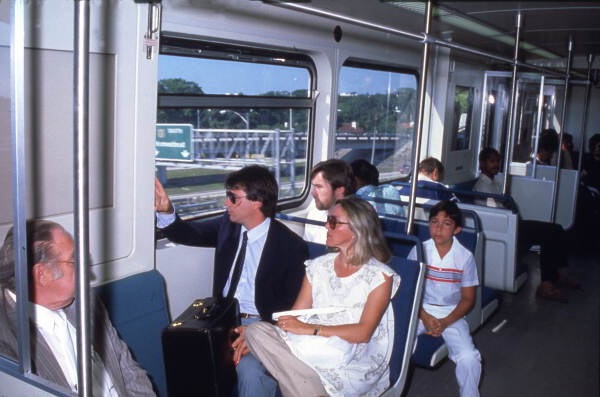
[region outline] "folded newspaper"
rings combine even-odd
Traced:
[[[279,317],[284,316],[309,316],[320,314],[327,314],[339,312],[346,310],[344,307],[320,307],[322,308],[317,308],[303,309],[283,311],[279,312],[273,313],[272,317],[274,321],[277,321]]]

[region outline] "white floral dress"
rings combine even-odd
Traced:
[[[298,335],[281,331],[283,337],[294,353],[314,369],[319,375],[328,394],[332,396],[378,396],[389,387],[389,360],[393,347],[394,327],[393,312],[390,304],[368,343],[352,344],[338,337],[327,337],[307,335]],[[341,308],[336,312],[316,315],[304,320],[314,324],[331,325],[358,323],[370,292],[384,282],[384,274],[393,278],[392,297],[400,286],[400,277],[388,266],[372,258],[355,273],[346,277],[337,277],[334,270],[334,259],[338,253],[331,253],[306,262],[306,275],[312,286],[313,308],[332,307]]]

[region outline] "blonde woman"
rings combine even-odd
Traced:
[[[353,196],[338,200],[329,213],[326,224],[327,232],[327,245],[337,250],[306,262],[306,272],[301,289],[292,309],[303,311],[280,316],[275,325],[265,322],[254,323],[245,332],[246,341],[251,351],[277,380],[283,396],[336,396],[347,395],[378,396],[389,386],[389,371],[388,364],[393,345],[393,314],[389,302],[399,287],[400,277],[385,264],[391,256],[376,213],[370,203]],[[302,313],[307,315],[295,316]]]

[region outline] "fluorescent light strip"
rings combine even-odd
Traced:
[[[462,29],[475,33],[484,37],[493,39],[510,46],[514,46],[515,38],[508,35],[500,31],[468,18],[454,14],[447,10],[436,6],[434,10],[434,14],[443,18],[444,22]],[[383,2],[424,15],[425,9],[425,2],[387,1],[383,0]],[[527,42],[521,41],[520,48],[541,57],[548,59],[557,59],[561,57],[557,55]]]

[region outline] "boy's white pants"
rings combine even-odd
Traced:
[[[443,331],[442,336],[445,342],[449,352],[449,358],[456,364],[456,368],[455,372],[460,391],[460,397],[479,397],[479,392],[478,388],[481,372],[481,357],[479,352],[475,347],[472,340],[469,329],[469,325],[465,319],[461,318],[449,326]],[[428,313],[437,318],[444,318],[453,310],[455,306],[439,306],[423,304],[423,309]],[[420,319],[416,335],[427,332],[421,320]]]

